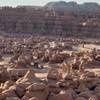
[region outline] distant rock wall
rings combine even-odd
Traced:
[[[10,7],[4,7],[0,9],[0,31],[3,31],[9,33],[14,33],[19,34],[23,33],[28,34],[28,33],[33,34],[50,35],[55,35],[70,36],[74,36],[79,37],[77,36],[94,37],[100,37],[100,13],[96,12],[89,12],[89,13],[82,11],[83,12],[64,11],[66,10],[61,11],[59,10],[57,11],[53,9],[47,9],[46,10],[47,6],[43,7],[18,7],[14,8]]]

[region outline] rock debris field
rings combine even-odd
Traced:
[[[0,37],[0,100],[100,100],[100,47],[100,41],[98,40],[93,40],[89,41],[81,39],[66,38],[46,37],[41,36],[41,37],[37,36],[37,37],[30,36],[26,37],[23,36],[19,37],[9,37],[5,36],[7,37]]]

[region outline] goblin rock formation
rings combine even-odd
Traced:
[[[100,100],[100,50],[98,49],[94,49],[92,48],[87,51],[86,47],[85,47],[81,49],[86,49],[86,51],[74,50],[75,47],[79,48],[81,44],[82,45],[83,41],[82,39],[62,38],[63,37],[57,38],[53,37],[37,37],[39,36],[24,37],[18,36],[20,37],[2,37],[4,36],[0,37],[0,44],[1,58],[4,60],[0,60],[0,100]],[[88,48],[90,43],[96,44],[92,38],[91,42],[86,41],[88,40],[84,40],[85,43],[88,44]],[[100,40],[98,40],[97,43],[100,44]]]

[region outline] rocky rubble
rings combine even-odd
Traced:
[[[89,71],[86,70],[86,67],[89,68],[89,64],[95,61],[100,62],[94,57],[100,54],[100,52],[98,51],[94,51],[93,53],[93,50],[86,52],[84,51],[80,52],[76,52],[76,51],[71,53],[67,52],[67,53],[62,50],[74,51],[73,50],[73,46],[79,47],[78,46],[83,41],[79,40],[71,39],[67,39],[61,38],[57,39],[42,37],[41,38],[37,37],[38,38],[30,37],[24,38],[24,37],[20,39],[18,38],[11,38],[5,37],[7,38],[1,38],[0,41],[0,48],[1,54],[3,57],[5,62],[6,60],[7,62],[7,58],[5,59],[6,54],[8,57],[11,56],[8,60],[7,64],[2,64],[3,61],[0,62],[0,73],[0,100],[99,100],[100,98],[100,74],[97,74],[93,72]],[[73,62],[73,57],[77,62],[76,57],[79,61],[77,63],[76,69],[72,67],[75,65],[74,60]],[[83,62],[85,58],[85,62],[87,60],[86,57],[90,59],[84,64]],[[62,69],[65,67],[67,71],[65,71],[64,73]],[[64,44],[70,44],[71,46],[67,45],[67,46]],[[47,58],[44,62],[43,58]],[[6,48],[10,48],[9,50]],[[7,53],[5,52],[7,49]],[[72,61],[71,63],[70,65],[70,61]],[[80,68],[80,64],[81,62],[81,66]],[[93,54],[94,52],[95,56]],[[83,56],[84,59],[82,59]],[[80,69],[83,68],[82,70]],[[46,75],[44,76],[41,75]]]
[[[19,6],[14,8],[12,7],[1,7],[0,12],[0,34],[7,35],[14,33],[15,35],[24,34],[31,34],[38,35],[38,34],[42,35],[61,36],[65,36],[86,37],[95,37],[99,38],[100,36],[100,15],[99,11],[100,9],[100,5],[96,3],[87,3],[81,4],[81,5],[74,2],[69,2],[69,3],[61,1],[57,2],[51,2],[44,6],[45,7],[27,6]]]
[[[75,80],[73,76],[71,76],[70,80],[67,78],[53,78],[53,75],[54,70],[49,70],[51,71],[47,74],[50,76],[46,78],[48,79],[41,81],[43,80],[37,78],[35,75],[33,70],[32,69],[28,71],[23,77],[19,79],[15,82],[11,81],[7,81],[3,83],[1,83],[0,90],[0,100],[99,100],[100,98],[100,81],[99,83],[100,78],[98,77],[93,73],[88,72],[84,74],[85,77],[83,79],[79,77],[78,76]],[[50,83],[49,84],[49,79],[52,79],[52,82]],[[75,82],[78,87],[75,87],[75,84],[71,84]],[[60,76],[56,74],[56,77],[58,77]],[[53,82],[54,80],[56,82]],[[76,79],[76,82],[75,81]]]

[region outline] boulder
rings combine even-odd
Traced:
[[[16,85],[16,90],[15,91],[18,97],[21,98],[23,97],[26,91],[26,89],[20,85]]]
[[[81,82],[78,88],[80,92],[88,91],[89,90],[85,85],[85,84]]]
[[[58,80],[62,79],[62,75],[59,73],[57,69],[51,68],[48,73],[47,78],[47,79]]]
[[[30,97],[28,98],[36,97],[40,100],[47,100],[48,94],[49,94],[49,90],[48,86],[44,85],[46,84],[40,83],[34,83],[28,87],[27,88],[27,93],[26,91],[25,96]]]
[[[70,92],[62,91],[58,94],[54,94],[49,96],[48,99],[49,100],[73,100],[73,98]]]
[[[92,96],[91,92],[89,91],[83,91],[85,92],[81,92],[78,96],[83,97],[87,99]]]

